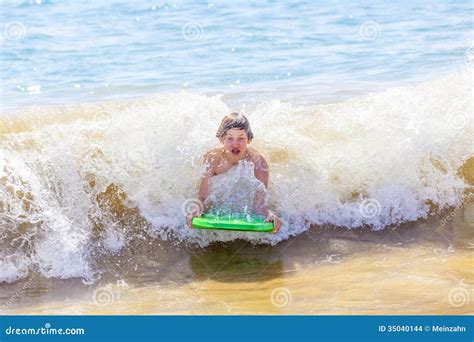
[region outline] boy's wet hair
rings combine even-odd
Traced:
[[[250,142],[253,138],[253,134],[248,119],[244,115],[234,112],[225,116],[222,121],[216,134],[216,137],[221,138],[226,134],[228,130],[233,129],[241,129],[245,131]]]

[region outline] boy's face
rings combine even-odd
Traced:
[[[224,150],[232,156],[236,158],[242,158],[245,154],[247,149],[248,139],[247,135],[245,130],[233,128],[228,130],[224,136],[220,140],[224,146]]]

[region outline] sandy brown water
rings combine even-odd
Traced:
[[[136,242],[126,248],[119,254],[100,258],[97,268],[107,270],[94,284],[85,284],[79,279],[48,279],[35,275],[12,284],[0,284],[1,314],[251,314],[474,314],[474,202],[469,202],[456,212],[452,220],[445,220],[450,210],[440,216],[378,231],[367,229],[350,230],[331,227],[314,227],[304,234],[273,246],[252,246],[249,242],[239,241],[200,248],[167,242]]]

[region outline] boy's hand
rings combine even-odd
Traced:
[[[202,212],[201,214],[200,210],[195,210],[191,212],[186,216],[186,223],[189,228],[192,228],[192,218],[195,217],[201,217]]]
[[[269,210],[267,215],[265,219],[265,222],[273,222],[274,226],[274,230],[271,232],[275,234],[276,233],[279,231],[281,225],[281,221],[279,217],[273,212]]]

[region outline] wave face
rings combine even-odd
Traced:
[[[251,145],[266,156],[270,166],[269,202],[281,214],[283,225],[279,235],[268,234],[191,230],[185,227],[182,211],[183,204],[196,196],[201,171],[203,154],[218,143],[214,135],[222,116],[232,111],[220,96],[206,96],[183,92],[140,98],[135,100],[53,107],[31,107],[20,113],[5,113],[0,116],[0,230],[1,238],[0,281],[10,282],[25,276],[33,267],[48,277],[93,279],[93,261],[96,249],[114,254],[135,238],[160,239],[196,243],[204,246],[214,241],[249,240],[253,243],[273,244],[304,232],[312,225],[333,225],[355,228],[367,225],[377,230],[436,214],[445,208],[460,205],[466,191],[472,189],[474,146],[471,141],[474,134],[472,91],[473,68],[466,68],[439,79],[413,86],[395,88],[333,104],[307,105],[276,100],[263,102],[242,111],[249,117],[255,137]]]

